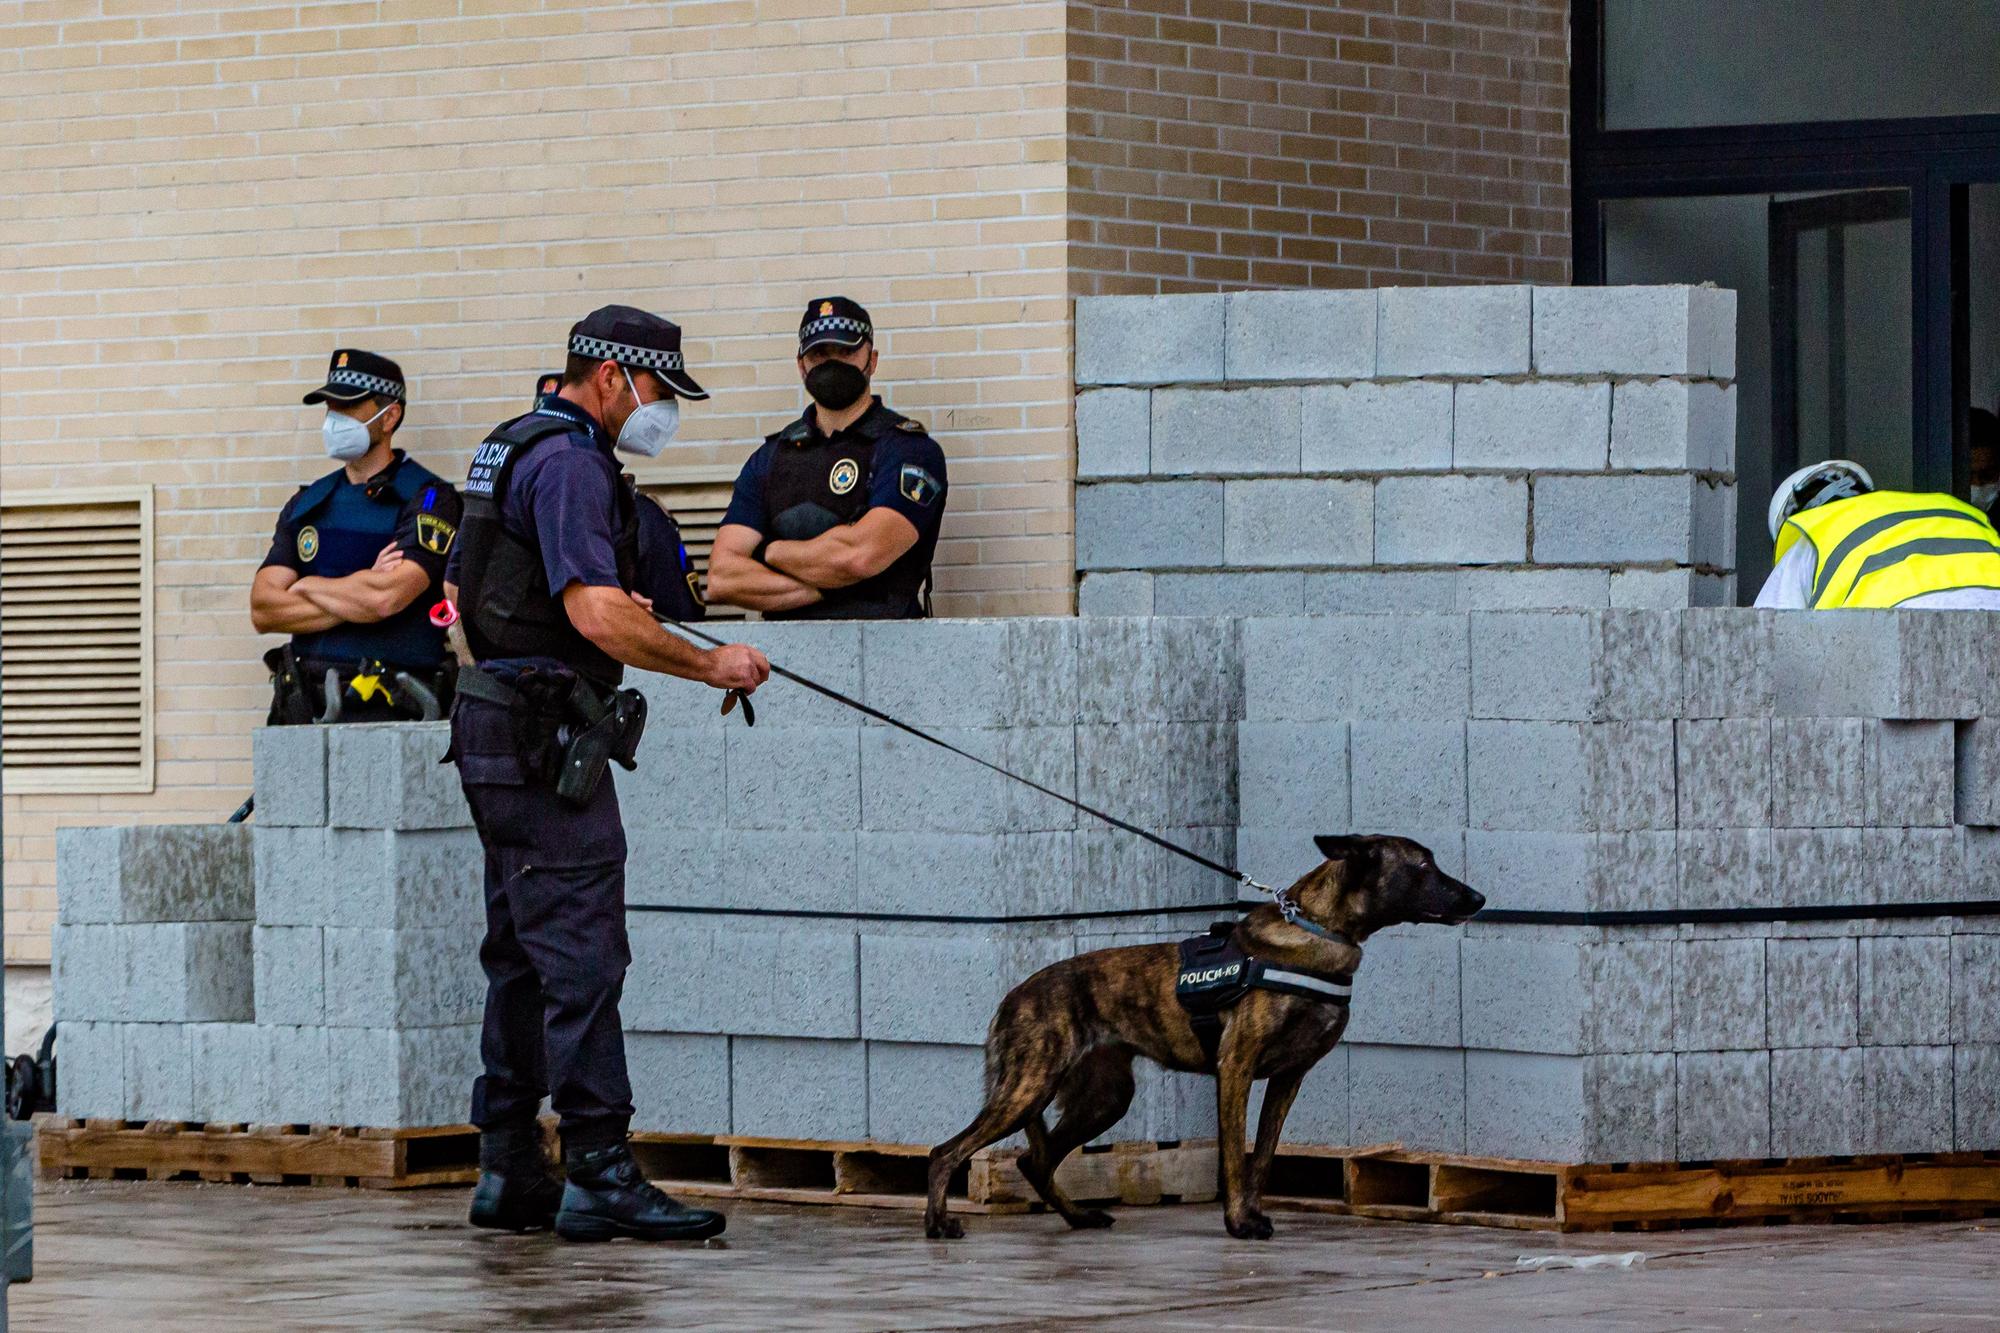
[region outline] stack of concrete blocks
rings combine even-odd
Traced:
[[[68,1115],[220,1122],[412,1127],[463,1123],[478,1062],[477,1030],[484,987],[476,950],[483,925],[480,849],[452,768],[437,764],[449,740],[445,725],[395,724],[264,729],[254,741],[255,824],[65,830],[59,842],[58,1010],[61,1108]]]
[[[634,958],[622,1004],[640,1129],[822,1140],[933,1144],[965,1127],[982,1104],[984,1037],[998,1002],[1018,981],[1080,950],[1192,934],[1225,912],[1126,916],[1135,909],[1230,903],[1234,886],[1058,802],[777,678],[757,694],[757,726],[719,716],[713,690],[646,676],[651,715],[637,773],[619,776],[631,847],[627,887]],[[1066,795],[1143,823],[1224,860],[1236,835],[1235,722],[1241,692],[1234,621],[1037,620],[906,624],[761,624],[742,628],[773,660]],[[1212,1092],[1203,1080],[1144,1071],[1134,1109],[1112,1139],[1182,1139],[1214,1134]]]
[[[1083,615],[1266,615],[1568,607],[1677,607],[1734,603],[1735,293],[1708,287],[1571,288],[1481,287],[1081,298],[1076,309],[1077,559]]]
[[[1988,659],[2000,619],[1978,613],[1772,613],[1730,608],[1674,611],[1520,612],[1267,619],[1243,624],[1242,855],[1247,870],[1277,880],[1308,868],[1297,835],[1331,828],[1410,833],[1487,895],[1490,908],[1569,913],[1886,905],[1887,918],[1653,925],[1492,924],[1398,929],[1368,942],[1345,1053],[1315,1076],[1331,1097],[1344,1072],[1347,1123],[1322,1129],[1330,1142],[1389,1140],[1455,1152],[1568,1161],[1645,1161],[2000,1148],[2000,917],[1951,915],[1950,904],[2000,898],[2000,691]]]

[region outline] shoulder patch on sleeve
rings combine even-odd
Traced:
[[[429,512],[422,512],[417,516],[416,533],[419,544],[423,549],[440,556],[448,554],[456,533],[455,526],[437,515]]]
[[[898,429],[908,432],[923,434],[928,434],[925,424],[910,418],[901,418],[895,423]]]
[[[899,490],[904,498],[919,506],[928,507],[935,502],[941,491],[940,483],[926,468],[914,463],[907,463],[902,466],[899,477]]]

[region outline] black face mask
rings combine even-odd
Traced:
[[[842,411],[852,406],[869,388],[869,377],[858,367],[842,360],[830,359],[815,366],[807,372],[804,383],[809,394],[818,403],[831,411]]]

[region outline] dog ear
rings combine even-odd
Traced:
[[[1316,848],[1329,860],[1357,859],[1372,852],[1372,839],[1362,836],[1340,835],[1320,835],[1314,838]]]

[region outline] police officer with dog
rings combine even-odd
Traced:
[[[653,458],[676,435],[680,400],[709,397],[684,366],[679,327],[655,315],[616,304],[594,311],[572,328],[561,386],[534,411],[502,424],[477,448],[465,486],[465,518],[446,580],[477,665],[461,670],[451,749],[484,849],[487,928],[480,955],[489,983],[482,1037],[483,1072],[473,1088],[471,1118],[481,1130],[481,1174],[470,1212],[474,1225],[513,1230],[553,1229],[570,1240],[702,1238],[723,1230],[721,1214],[681,1205],[647,1183],[627,1144],[632,1106],[618,1006],[630,954],[624,918],[625,835],[608,763],[630,768],[644,718],[644,696],[620,686],[626,665],[748,693],[769,677],[769,661],[740,643],[703,651],[660,627],[636,590],[641,500],[613,458],[614,451]],[[546,1171],[536,1117],[545,1094],[559,1117],[567,1182],[559,1185]]]
[[[345,347],[332,352],[325,384],[305,395],[302,403],[327,407],[321,433],[325,451],[340,467],[299,490],[280,512],[271,547],[252,582],[251,619],[258,633],[289,633],[290,642],[265,654],[274,685],[269,725],[438,717],[448,703],[450,686],[443,633],[427,615],[458,530],[461,502],[455,489],[393,445],[405,416],[408,388],[397,362],[365,350]]]
[[[809,302],[799,328],[796,364],[812,403],[801,416],[767,439],[744,465],[711,554],[708,600],[761,611],[767,619],[916,618],[928,615],[932,563],[947,496],[944,454],[922,424],[892,410],[868,390],[879,363],[869,313],[849,298],[834,295]]]

